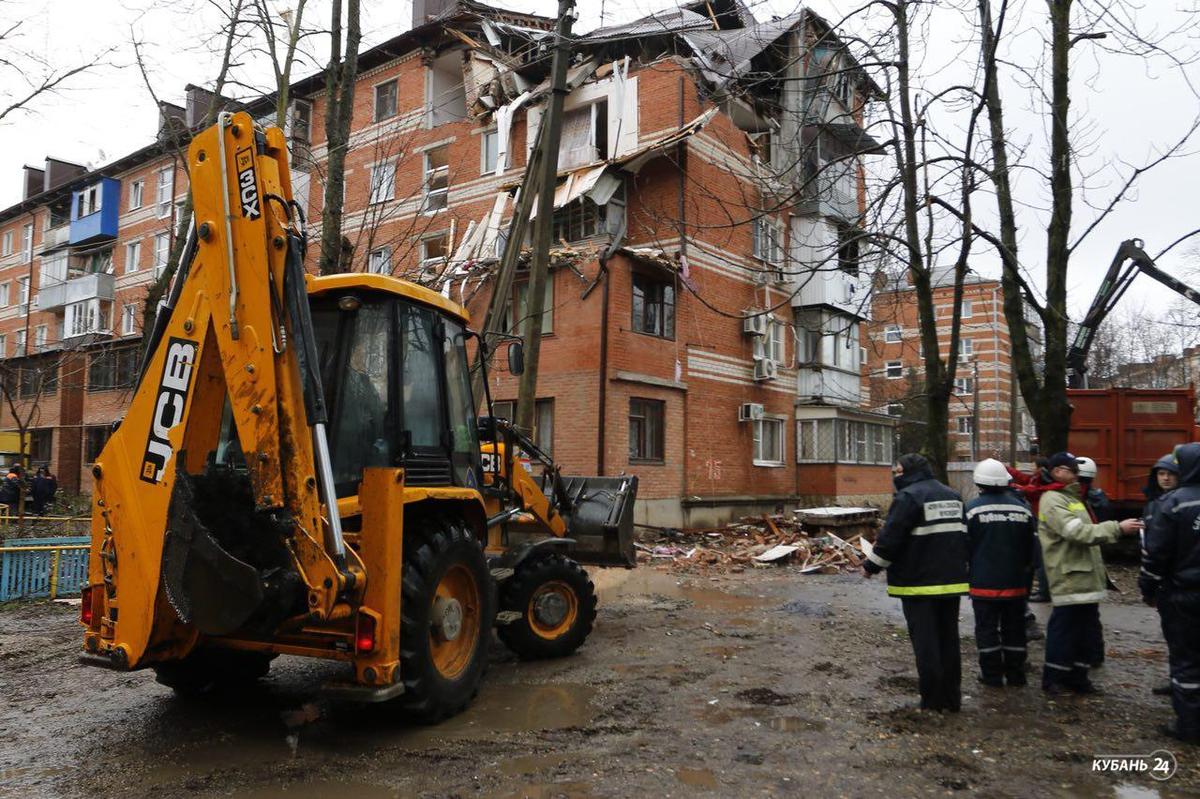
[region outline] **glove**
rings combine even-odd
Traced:
[[[871,575],[879,574],[882,570],[882,568],[871,560],[867,559],[862,564],[864,571]]]

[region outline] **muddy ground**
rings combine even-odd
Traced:
[[[1147,684],[1165,674],[1165,652],[1154,611],[1126,599],[1103,607],[1110,658],[1095,680],[1108,690],[1103,697],[1047,701],[1034,685],[1025,689],[983,689],[975,683],[972,616],[965,605],[962,616],[966,699],[962,714],[944,716],[914,711],[915,670],[898,603],[885,597],[883,580],[847,575],[804,576],[785,566],[697,582],[646,568],[600,573],[601,609],[595,633],[577,655],[554,662],[519,664],[497,643],[482,695],[466,713],[436,727],[417,727],[385,708],[329,704],[314,692],[329,667],[282,657],[257,692],[196,703],[178,701],[147,672],[120,674],[77,665],[76,607],[52,603],[22,603],[0,609],[0,795],[26,797],[342,797],[364,799],[416,796],[505,797],[831,796],[1142,797],[1200,795],[1200,749],[1176,745],[1154,731],[1169,715],[1168,700],[1150,695]],[[1161,748],[1174,750],[1180,766],[1171,781],[1091,773],[1093,754],[1148,753]],[[1043,649],[1038,641],[1031,657],[1040,668]]]

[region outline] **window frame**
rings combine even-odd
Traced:
[[[133,211],[141,209],[144,203],[144,178],[130,182],[129,193],[128,211]]]
[[[140,267],[140,262],[141,240],[125,242],[125,258],[124,273],[127,274],[133,273],[138,271]]]
[[[397,167],[395,161],[386,161],[371,165],[369,171],[369,184],[368,205],[377,205],[395,199],[395,191]],[[386,194],[383,193],[386,187]]]
[[[956,377],[954,381],[954,393],[957,395],[973,394],[975,389],[973,377]]]
[[[627,417],[629,446],[628,459],[629,464],[645,464],[660,465],[665,463],[665,427],[666,421],[665,400],[645,397],[630,397]],[[640,429],[637,437],[636,448],[633,440],[635,419],[640,421]],[[658,426],[655,430],[655,420]]]
[[[895,360],[885,362],[885,377],[890,380],[901,379],[903,378],[903,360]],[[893,367],[897,371],[894,375],[892,371]]]
[[[766,414],[762,419],[751,421],[753,442],[752,451],[752,464],[757,467],[784,467],[787,461],[785,427],[786,417],[775,414]],[[771,460],[764,457],[763,444],[766,440],[765,431],[768,425],[777,426],[776,442],[779,452],[779,460]]]
[[[631,325],[633,332],[667,340],[675,340],[675,335],[678,307],[678,294],[673,276],[670,280],[663,279],[647,271],[633,270],[631,281]],[[659,289],[661,296],[652,303],[660,309],[656,316],[658,330],[646,329],[645,309],[649,306],[647,287]],[[666,309],[670,307],[670,323],[668,328]],[[640,320],[638,313],[639,301],[642,312]],[[639,289],[642,294],[642,300],[638,300]],[[670,295],[668,300],[667,293],[669,289]]]
[[[499,162],[499,132],[497,127],[483,129],[480,134],[480,176],[494,175]],[[488,141],[494,142],[493,152],[489,152]],[[493,157],[489,166],[489,154]]]
[[[888,344],[902,343],[903,339],[903,330],[900,325],[892,324],[886,326],[884,330],[884,342]]]
[[[0,256],[6,257],[12,255],[14,251],[14,230],[9,230],[4,232],[0,240]]]
[[[968,359],[974,356],[973,339],[965,337],[960,337],[959,342],[959,359]]]
[[[122,307],[122,335],[134,335],[136,332],[136,303],[125,303]]]
[[[449,144],[445,143],[425,150],[422,152],[424,173],[422,187],[422,213],[428,216],[432,216],[445,211],[449,208],[448,196],[449,192]],[[438,166],[430,166],[433,160],[431,155],[439,151],[445,151],[445,163]],[[445,185],[439,188],[432,188],[433,182],[444,178]],[[440,200],[441,205],[433,205]]]
[[[956,416],[956,426],[957,434],[962,435],[970,435],[974,433],[974,417],[970,415]]]
[[[172,164],[157,169],[157,177],[155,198],[156,208],[156,218],[165,219],[171,216],[174,203],[174,168]],[[164,188],[168,195],[163,197]]]
[[[373,106],[372,121],[378,123],[394,117],[398,115],[398,78],[391,78],[373,85]],[[380,107],[381,91],[385,91],[391,89],[391,105],[390,112],[380,116]]]
[[[368,260],[367,269],[368,273],[390,275],[392,272],[392,247],[385,245],[372,250],[368,254]],[[376,266],[381,262],[387,269],[380,269]]]

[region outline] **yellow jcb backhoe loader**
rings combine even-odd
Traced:
[[[570,478],[505,420],[477,415],[468,360],[466,310],[424,287],[386,276],[357,273],[315,278],[305,273],[303,214],[292,198],[285,140],[278,128],[259,129],[247,114],[225,114],[193,140],[188,153],[194,216],[180,268],[150,332],[138,383],[127,412],[96,461],[88,587],[83,590],[84,663],[122,670],[152,667],[159,682],[185,693],[261,678],[279,654],[347,661],[347,678],[324,687],[333,696],[364,701],[390,700],[429,720],[462,710],[479,689],[492,629],[523,658],[561,656],[577,649],[592,629],[596,611],[594,589],[580,562],[633,565],[632,516],[636,477]],[[521,369],[519,344],[509,346],[510,367]],[[524,464],[520,451],[542,467],[539,481]]]

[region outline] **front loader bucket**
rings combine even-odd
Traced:
[[[638,479],[635,475],[614,477],[564,477],[566,492],[572,503],[573,511],[567,519],[567,536],[577,541],[572,556],[578,561],[586,564],[635,566],[636,558],[633,543],[633,512],[637,493]]]

